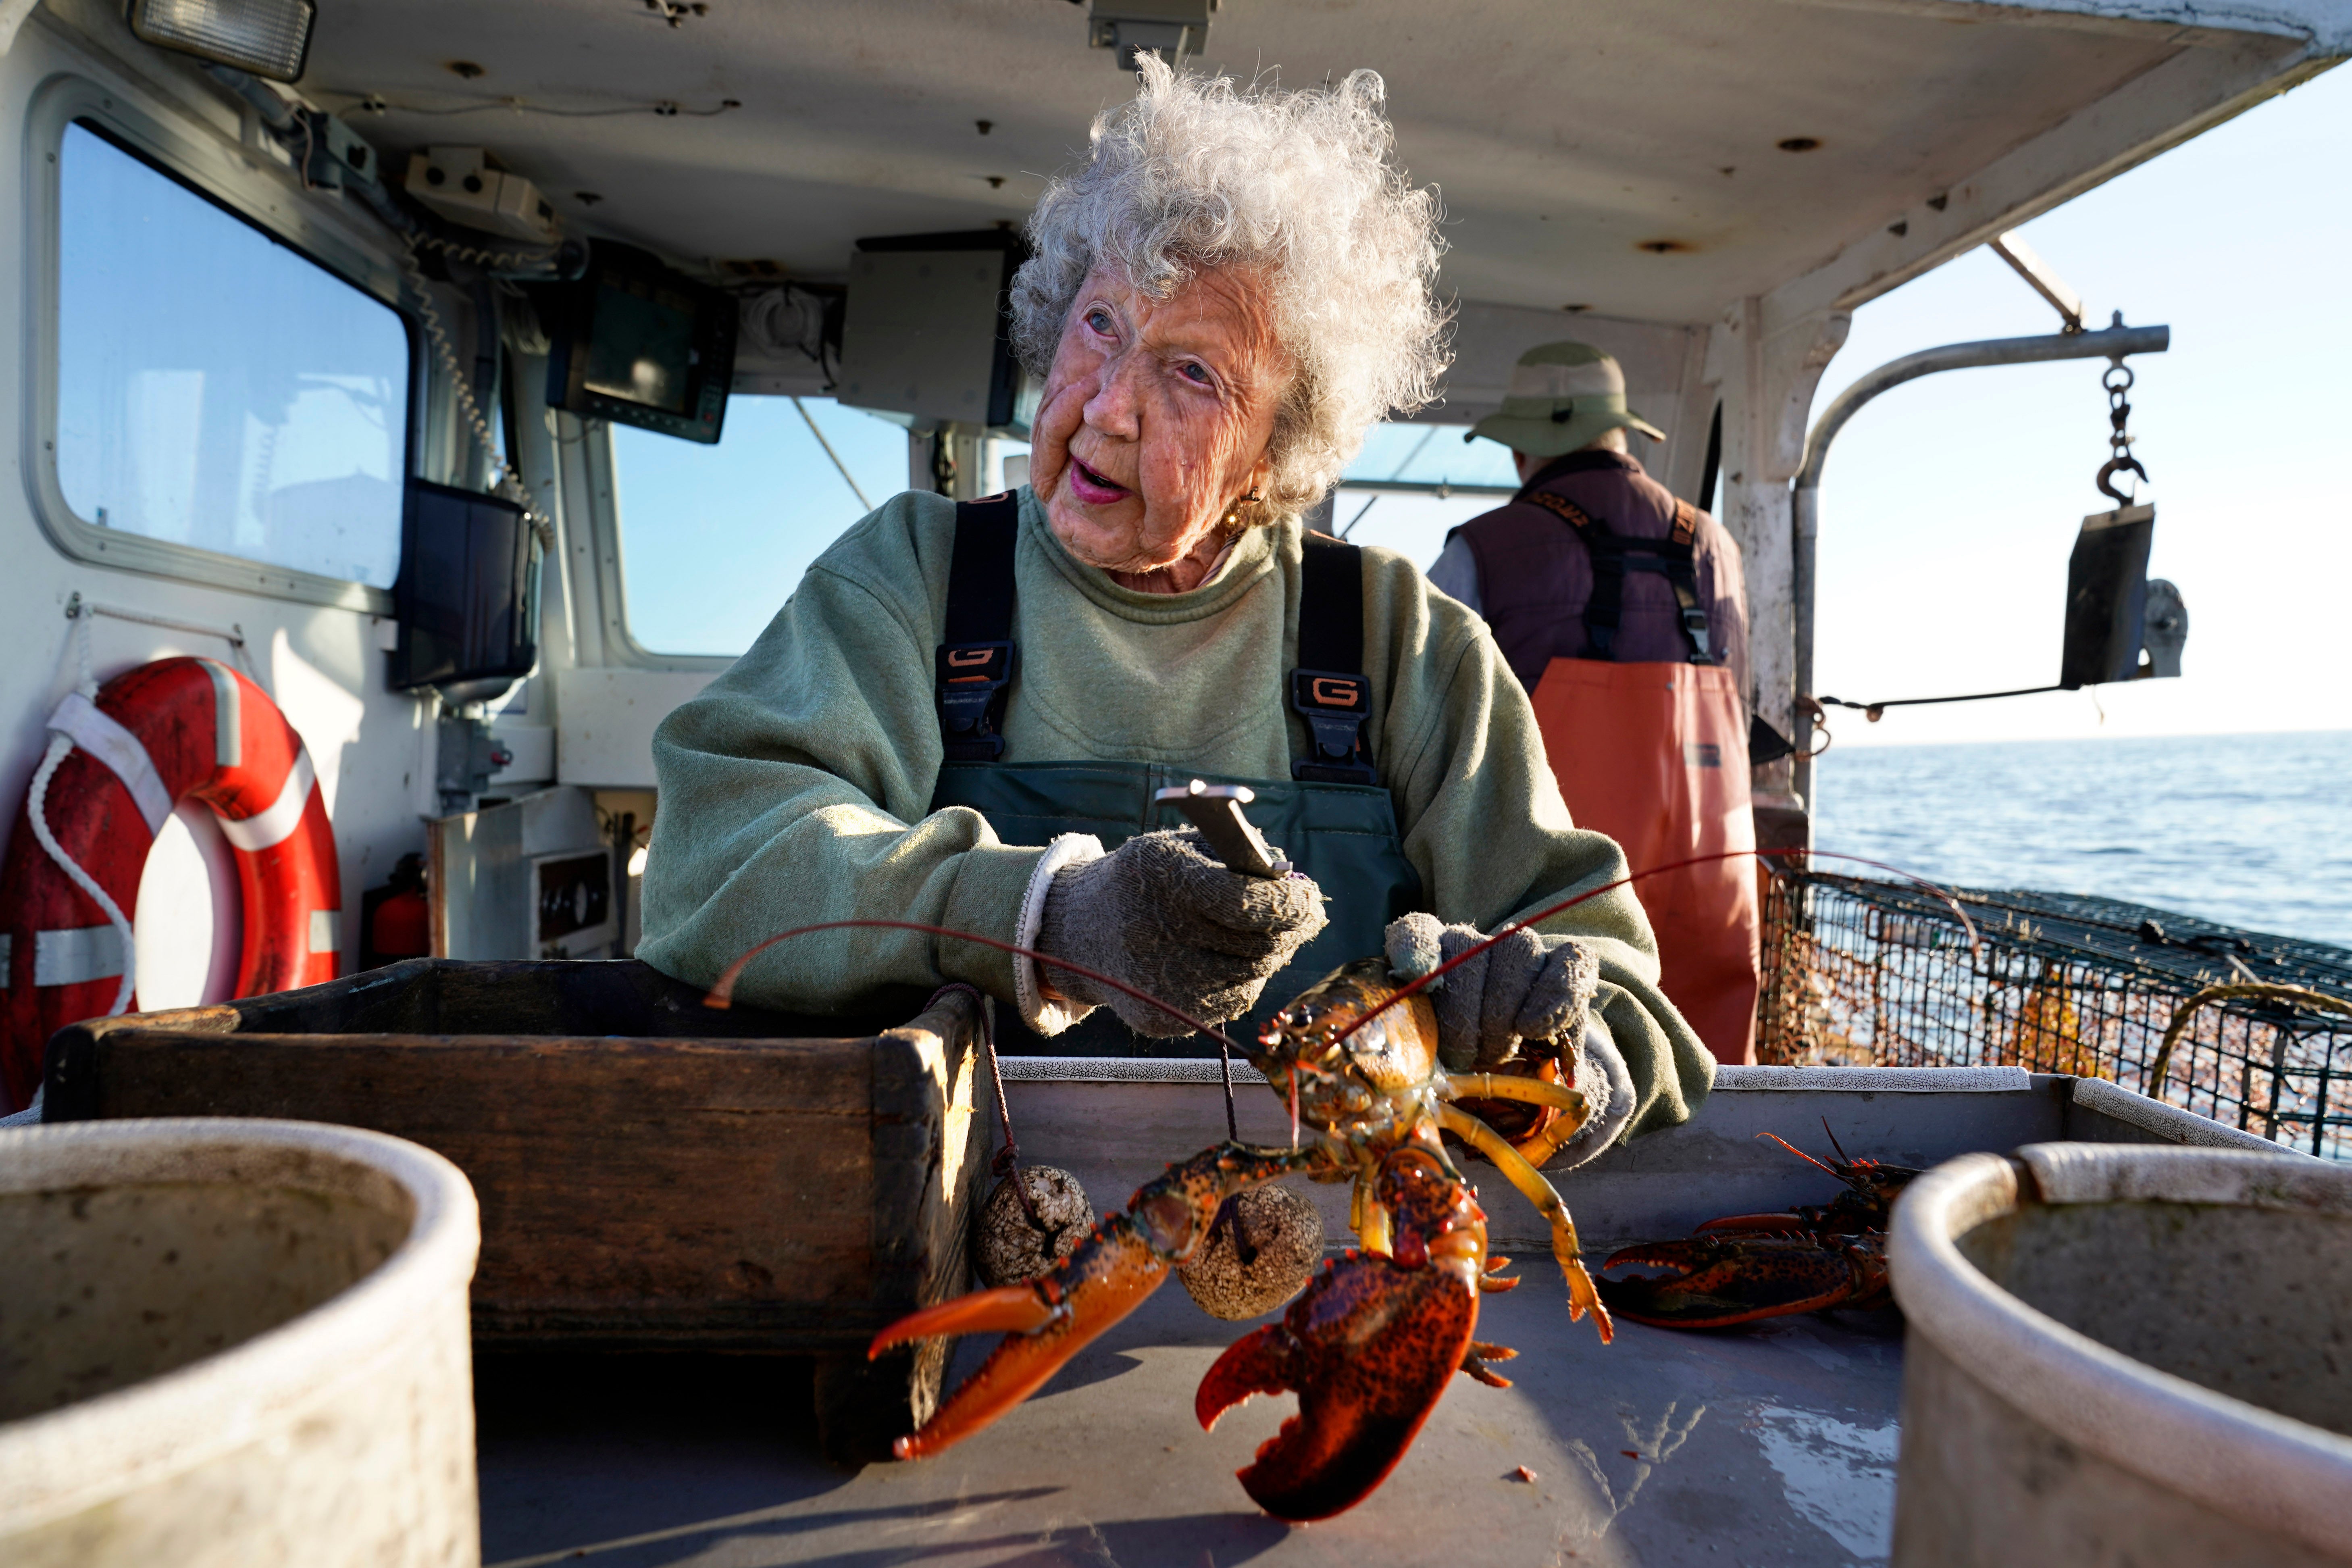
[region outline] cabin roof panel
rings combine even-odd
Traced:
[[[1711,320],[1729,300],[1769,292],[2187,50],[2245,47],[2250,33],[2272,33],[2283,61],[2309,48],[2308,33],[2344,25],[2342,0],[2267,7],[2236,33],[2195,29],[2200,7],[2139,5],[2121,19],[2074,0],[2059,10],[1897,0],[1693,0],[1638,8],[1527,0],[1435,8],[1417,0],[1229,0],[1213,20],[1204,67],[1298,82],[1370,65],[1387,78],[1402,153],[1415,178],[1440,185],[1449,216],[1446,284],[1464,298],[1664,321]],[[801,277],[839,278],[858,237],[1021,222],[1048,174],[1079,154],[1090,119],[1130,90],[1108,52],[1087,47],[1084,8],[1053,0],[895,0],[891,5],[719,4],[668,26],[647,0],[546,0],[487,7],[475,0],[383,0],[322,8],[306,90],[341,106],[372,94],[394,107],[353,119],[399,165],[411,147],[479,143],[541,184],[574,229],[629,238],[680,258],[772,258]],[[661,117],[646,106],[667,100],[687,112]]]

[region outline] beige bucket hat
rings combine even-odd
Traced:
[[[1551,458],[1580,449],[1610,429],[1626,427],[1656,441],[1664,439],[1664,432],[1626,408],[1624,376],[1615,358],[1584,343],[1563,342],[1537,346],[1519,358],[1500,411],[1476,423],[1464,438],[1486,437],[1534,457]]]

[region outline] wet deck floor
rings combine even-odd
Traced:
[[[793,1363],[701,1357],[486,1360],[478,1370],[485,1563],[506,1567],[583,1561],[598,1568],[814,1563],[859,1568],[917,1563],[948,1568],[1229,1568],[1233,1565],[1457,1563],[1472,1568],[1549,1568],[1556,1564],[1842,1564],[1883,1562],[1891,1531],[1901,1352],[1899,1323],[1889,1313],[1788,1320],[1755,1330],[1692,1336],[1622,1324],[1614,1347],[1566,1319],[1556,1280],[1523,1265],[1524,1287],[1487,1300],[1479,1336],[1518,1347],[1508,1392],[1457,1379],[1387,1485],[1350,1513],[1307,1529],[1283,1525],[1256,1511],[1232,1475],[1293,1408],[1290,1398],[1251,1401],[1203,1435],[1190,1414],[1198,1378],[1240,1329],[1205,1318],[1172,1283],[1004,1421],[941,1458],[847,1473],[823,1464],[807,1426],[805,1373]],[[984,1340],[968,1342],[956,1371],[975,1362]]]
[[[1507,1185],[1489,1182],[1483,1195],[1500,1247],[1519,1257],[1520,1289],[1486,1298],[1478,1337],[1517,1347],[1508,1392],[1456,1378],[1412,1449],[1381,1489],[1339,1519],[1297,1530],[1259,1514],[1232,1475],[1294,1408],[1291,1398],[1251,1401],[1203,1435],[1190,1414],[1199,1377],[1244,1327],[1208,1320],[1172,1282],[999,1425],[938,1458],[846,1474],[824,1466],[808,1428],[806,1377],[758,1360],[485,1361],[479,1368],[485,1562],[509,1565],[586,1561],[600,1568],[820,1563],[843,1568],[937,1563],[941,1568],[1232,1568],[1232,1564],[1549,1568],[1561,1564],[1861,1564],[1884,1561],[1891,1534],[1901,1373],[1900,1321],[1890,1312],[1803,1318],[1713,1334],[1675,1334],[1624,1323],[1613,1347],[1566,1319],[1563,1289],[1538,1242],[1547,1226]],[[1959,1153],[2058,1138],[2151,1136],[2072,1106],[2070,1082],[2007,1068],[1875,1070],[1727,1068],[1697,1116],[1558,1177],[1594,1258],[1634,1237],[1682,1235],[1705,1217],[1827,1202],[1836,1184],[1759,1133],[1834,1135],[1855,1153],[1923,1170]],[[1034,1061],[1012,1083],[1028,1157],[1076,1172],[1103,1207],[1157,1172],[1169,1152],[1202,1148],[1223,1134],[1223,1101],[1209,1083],[1044,1079]],[[1261,1089],[1238,1104],[1244,1136],[1271,1141],[1287,1131],[1279,1104]],[[1324,1208],[1326,1236],[1343,1235],[1347,1190],[1306,1188]],[[992,1341],[962,1346],[957,1370],[970,1367]]]

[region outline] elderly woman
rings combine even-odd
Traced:
[[[1307,534],[1298,516],[1333,486],[1375,418],[1424,405],[1444,366],[1444,314],[1434,299],[1438,201],[1394,167],[1380,78],[1362,70],[1328,90],[1236,92],[1228,81],[1177,77],[1146,55],[1139,97],[1097,122],[1086,163],[1048,187],[1029,226],[1035,251],[1013,285],[1014,343],[1043,387],[1027,489],[976,504],[904,493],[852,528],[815,562],[758,645],[656,734],[661,805],[646,872],[644,959],[701,984],[764,937],[793,925],[866,916],[925,921],[1070,959],[1214,1022],[1269,1011],[1342,962],[1385,951],[1401,965],[1427,965],[1516,917],[1626,873],[1615,845],[1570,825],[1524,694],[1478,616],[1435,591],[1402,557]],[[1711,1059],[1662,994],[1650,927],[1631,892],[1600,895],[1448,974],[1438,1001],[1442,1054],[1454,1068],[1514,1061],[1524,1041],[1562,1040],[1580,1083],[1607,1108],[1580,1143],[1588,1157],[1622,1132],[1680,1121],[1710,1081]],[[739,997],[798,1011],[844,1011],[882,989],[967,981],[1010,1005],[1046,1048],[1139,1055],[1190,1030],[1165,1013],[1068,971],[950,937],[863,929],[818,934],[769,951],[745,972]],[[1250,785],[1253,817],[1304,875],[1268,880],[1230,871],[1157,814],[1155,790],[1197,777]]]

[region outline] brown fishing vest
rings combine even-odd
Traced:
[[[1730,649],[1701,589],[1698,543],[1703,513],[1675,498],[1627,455],[1601,450],[1574,452],[1544,467],[1512,501],[1456,529],[1477,565],[1481,608],[1500,649],[1523,685],[1532,689],[1554,658],[1721,663]]]

